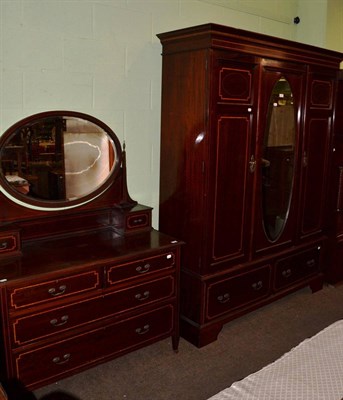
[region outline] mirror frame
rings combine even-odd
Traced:
[[[43,211],[54,211],[65,210],[81,206],[93,200],[109,189],[113,184],[121,168],[122,162],[122,150],[120,142],[118,138],[111,128],[103,122],[95,117],[84,113],[73,111],[57,110],[59,111],[48,111],[35,114],[27,117],[17,122],[5,131],[0,137],[0,150],[17,131],[23,127],[34,123],[45,118],[52,117],[72,117],[88,121],[100,127],[110,138],[113,142],[117,157],[114,167],[108,177],[100,186],[90,193],[77,199],[69,200],[47,200],[30,197],[15,190],[8,182],[2,173],[0,173],[0,191],[8,198],[18,204],[31,209]]]

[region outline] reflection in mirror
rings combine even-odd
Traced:
[[[41,118],[30,119],[27,123],[18,126],[3,143],[0,150],[0,158],[1,174],[16,193],[28,198],[45,201],[69,202],[86,197],[101,187],[118,165],[120,157],[119,142],[115,144],[113,139],[103,127],[89,119],[66,113],[52,112],[51,115],[45,115]]]
[[[288,214],[292,192],[294,169],[295,139],[295,112],[292,92],[289,83],[285,78],[281,78],[275,84],[269,101],[266,131],[264,137],[264,141],[262,161],[262,194],[263,216],[264,229],[269,240],[274,241],[279,238],[284,228]]]

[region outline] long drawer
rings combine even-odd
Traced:
[[[119,313],[130,310],[169,298],[175,294],[175,280],[174,276],[167,276],[155,280],[136,285],[87,300],[81,301],[62,307],[57,307],[48,311],[38,313],[27,316],[23,316],[11,319],[11,333],[13,342],[16,347],[32,341],[60,333],[75,327]]]
[[[167,305],[155,310],[124,321],[110,324],[105,327],[85,333],[63,341],[31,351],[14,354],[15,378],[25,385],[32,386],[59,379],[66,374],[90,364],[96,364],[102,360],[155,341],[169,335],[172,331],[175,311],[173,305]]]
[[[238,307],[239,307],[263,297],[269,295],[270,289],[271,273],[271,269],[270,265],[266,265],[257,269],[241,274],[237,276],[231,277],[214,282],[208,285],[207,290],[207,299],[206,318],[209,320],[231,311]]]
[[[15,310],[22,309],[57,300],[73,295],[92,291],[101,288],[102,283],[100,279],[100,270],[98,269],[78,273],[58,279],[47,280],[40,282],[35,282],[31,284],[26,284],[22,286],[17,286],[13,288],[9,285],[7,289],[10,310]]]

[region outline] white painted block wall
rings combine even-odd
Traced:
[[[128,169],[128,183],[131,196],[140,203],[153,206],[153,225],[158,228],[158,218],[161,70],[161,46],[156,34],[176,29],[209,22],[222,24],[299,41],[298,33],[299,27],[293,24],[293,18],[297,15],[299,3],[309,0],[0,0],[0,134],[16,121],[37,112],[60,109],[79,111],[90,114],[104,121],[115,131],[121,142],[126,141]],[[316,45],[322,44],[325,21],[316,13],[311,20],[315,20],[320,30]],[[327,0],[311,0],[319,3],[317,8],[322,9]]]

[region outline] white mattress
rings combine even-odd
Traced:
[[[343,400],[343,320],[340,320],[321,331],[310,339],[306,339],[293,349],[271,364],[239,381],[232,384],[233,385],[207,400],[333,400]]]

